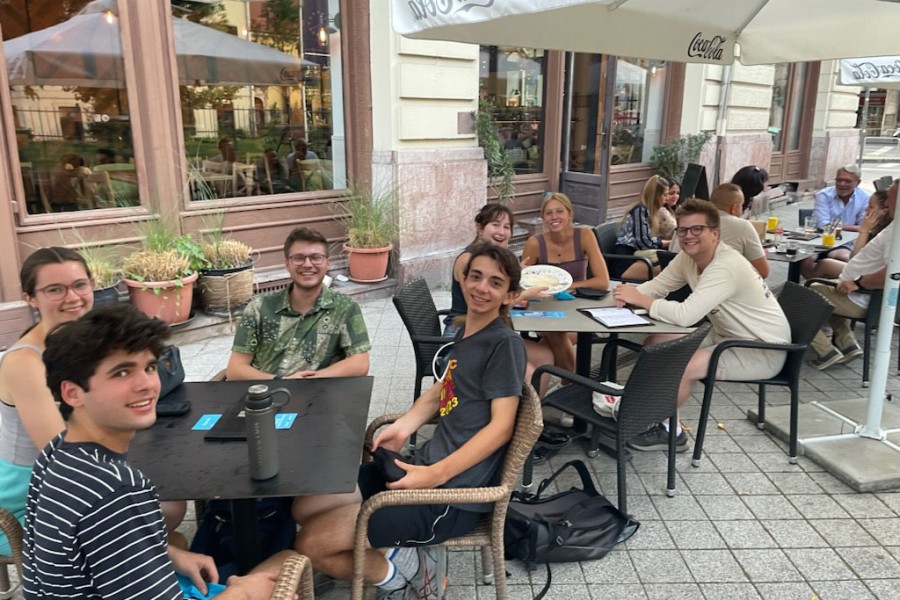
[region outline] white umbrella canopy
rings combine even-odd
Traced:
[[[6,41],[4,47],[10,85],[49,85],[105,87],[122,87],[124,79],[121,43],[116,15],[105,7],[116,5],[103,0],[96,0],[85,7],[83,11],[62,23]],[[173,26],[180,83],[187,85],[291,85],[301,80],[301,66],[313,66],[313,63],[257,43],[183,19],[175,18]]]
[[[897,32],[885,24],[900,23],[900,0],[492,0],[430,1],[391,0],[394,31],[413,38],[563,50],[702,63],[731,64],[736,57],[735,44],[740,46],[740,61],[748,65],[894,54],[898,49]]]

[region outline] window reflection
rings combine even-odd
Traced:
[[[332,74],[340,69],[338,0],[225,0],[209,3],[172,0],[186,156],[190,164],[189,178],[192,200],[320,191],[345,186],[346,173],[342,113],[334,108],[334,99],[341,97],[341,80]],[[191,35],[178,35],[190,27]]]
[[[117,8],[115,0],[72,0],[62,3],[43,3],[39,12],[26,0],[0,3],[0,19],[3,23],[4,46],[27,212],[33,214],[134,206],[139,203],[127,90],[124,74]]]
[[[619,58],[617,62],[611,134],[611,150],[610,161],[613,165],[645,162],[649,160],[653,147],[659,143],[660,139],[663,112],[665,81],[665,62],[631,58]]]
[[[482,46],[480,53],[480,96],[496,106],[497,133],[502,146],[517,174],[543,172],[543,157],[544,51],[526,48],[489,46]]]

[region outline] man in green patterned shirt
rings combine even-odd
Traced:
[[[308,228],[295,228],[284,242],[285,264],[293,283],[285,290],[255,297],[246,308],[237,329],[226,373],[229,380],[252,380],[321,377],[364,376],[368,374],[370,345],[364,320],[358,305],[348,297],[324,287],[323,281],[328,269],[327,241],[321,233]]]

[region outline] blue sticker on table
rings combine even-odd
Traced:
[[[547,318],[564,319],[566,315],[565,311],[539,311],[517,310],[510,311],[510,316],[514,318]]]
[[[220,418],[221,418],[222,414],[203,414],[197,422],[192,428],[192,430],[201,431],[206,431],[211,430],[216,423]]]
[[[275,415],[275,425],[276,429],[290,429],[292,426],[298,415],[297,413],[279,413]]]

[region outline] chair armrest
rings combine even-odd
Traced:
[[[440,315],[446,315],[450,314],[451,310],[451,309],[447,308],[449,309],[441,309],[437,311],[437,314]]]
[[[814,278],[807,280],[804,284],[805,287],[809,287],[813,283],[819,283],[833,287],[837,286],[838,282],[837,280],[833,280],[818,278]],[[858,289],[853,293],[859,293],[873,295],[884,292],[882,288],[875,289],[865,288],[858,286]]]
[[[648,275],[647,280],[652,279],[653,275],[653,265],[650,259],[641,256],[617,254],[613,253],[607,254],[603,254],[604,259],[608,261],[609,259],[622,260],[633,263],[640,262],[644,263],[647,269]],[[623,279],[619,279],[622,281],[628,281],[639,282],[639,280]]]
[[[289,555],[282,565],[270,600],[292,600],[299,594],[299,598],[310,599],[314,597],[314,586],[311,562],[306,556],[289,551]]]
[[[604,394],[621,395],[623,390],[606,386],[601,382],[570,372],[554,365],[544,365],[537,368],[534,373],[532,379],[532,385],[539,384],[541,375],[545,373],[550,373],[570,382]]]
[[[442,504],[457,504],[490,503],[507,500],[511,493],[509,487],[501,484],[497,486],[470,488],[439,488],[390,490],[373,495],[362,504],[357,520],[357,533],[363,523],[367,529],[368,519],[375,511],[388,506]]]
[[[364,462],[370,462],[370,451],[374,436],[377,430],[396,421],[403,416],[403,413],[388,413],[375,418],[370,423],[365,431],[363,447],[363,454]]]
[[[13,514],[5,509],[0,509],[0,528],[6,536],[9,545],[11,549],[11,553],[20,581],[22,577],[23,547],[23,530],[19,522]]]
[[[715,380],[715,375],[717,371],[717,367],[721,354],[728,349],[737,348],[772,350],[779,350],[787,352],[800,351],[805,351],[809,345],[803,344],[789,343],[791,344],[766,342],[754,340],[736,340],[726,340],[717,344],[711,355],[707,375],[708,380]]]

